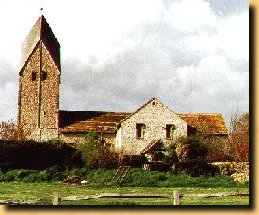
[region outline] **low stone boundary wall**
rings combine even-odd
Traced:
[[[218,166],[222,175],[233,176],[235,181],[244,182],[249,182],[249,162],[213,162],[212,165]]]

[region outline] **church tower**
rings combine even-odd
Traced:
[[[22,130],[27,140],[28,139],[33,139],[37,141],[43,141],[51,139],[58,138],[58,128],[59,120],[58,116],[59,110],[59,88],[61,71],[60,54],[60,45],[43,15],[41,15],[36,22],[22,44],[21,67],[19,74],[18,113],[18,125]]]

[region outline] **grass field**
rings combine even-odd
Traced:
[[[51,205],[54,197],[55,193],[59,193],[61,197],[74,196],[80,196],[95,195],[105,193],[135,194],[164,194],[173,195],[174,190],[178,189],[183,196],[181,199],[181,205],[249,205],[249,197],[247,196],[214,197],[208,198],[191,198],[190,195],[197,194],[233,193],[249,193],[249,187],[215,187],[211,188],[205,187],[122,187],[108,186],[98,187],[74,185],[62,185],[55,182],[43,182],[45,183],[37,182],[33,183],[19,182],[0,182],[0,200],[10,200],[15,201],[19,200],[30,201],[35,201],[40,205]],[[62,201],[61,205],[153,205],[173,205],[173,199],[148,199],[144,198],[138,199],[123,199],[111,199],[105,198],[103,199],[95,199],[80,201]]]
[[[169,172],[146,171],[140,168],[131,169],[130,177],[119,187],[114,182],[109,185],[107,184],[115,174],[116,169],[107,170],[103,169],[92,170],[76,169],[61,172],[53,171],[51,178],[47,177],[47,171],[14,170],[4,173],[0,173],[0,202],[8,200],[12,202],[19,201],[32,201],[40,205],[51,205],[55,194],[58,193],[62,198],[71,196],[82,197],[90,195],[98,195],[106,193],[113,194],[159,194],[163,194],[172,196],[172,198],[106,198],[73,201],[61,201],[61,205],[153,205],[173,205],[173,194],[175,189],[179,190],[182,197],[180,201],[180,205],[249,205],[249,196],[209,197],[211,198],[196,198],[190,195],[202,194],[243,193],[249,193],[249,183],[236,183],[232,177],[218,175],[214,177],[191,177],[185,174],[172,174]],[[69,176],[78,175],[90,182],[86,186],[74,185],[69,185],[59,184],[58,181],[65,179]]]

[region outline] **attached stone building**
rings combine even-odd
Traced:
[[[162,143],[166,145],[173,142],[178,136],[188,136],[193,134],[199,132],[214,136],[227,136],[228,132],[223,118],[221,114],[179,114],[175,113],[157,99],[153,98],[134,112],[130,113],[126,112],[81,111],[67,111],[59,110],[59,89],[61,72],[60,53],[60,46],[44,16],[40,16],[22,44],[22,54],[19,86],[18,117],[18,125],[23,131],[26,138],[40,141],[44,141],[52,139],[61,139],[69,143],[78,143],[83,141],[87,132],[92,131],[100,133],[106,141],[113,149],[124,152],[126,154],[139,154],[156,143]]]

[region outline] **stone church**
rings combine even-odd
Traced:
[[[153,98],[133,112],[75,111],[67,111],[59,109],[59,91],[61,72],[60,45],[43,15],[38,18],[22,45],[21,66],[19,74],[18,125],[22,130],[27,139],[33,139],[39,141],[44,141],[52,139],[60,139],[70,143],[75,144],[83,140],[87,132],[92,131],[100,133],[106,141],[113,149],[122,151],[127,154],[140,154],[149,149],[159,142],[166,144],[170,143],[180,136],[188,136],[200,132],[207,135],[227,137],[228,131],[222,115],[217,113],[209,114],[183,114],[175,113],[157,99]]]

